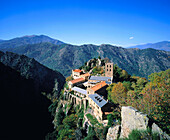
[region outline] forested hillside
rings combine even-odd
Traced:
[[[32,79],[35,87],[38,92],[41,91],[41,92],[52,93],[53,91],[54,90],[56,94],[59,93],[64,83],[65,78],[64,78],[62,74],[56,71],[54,71],[42,65],[32,58],[28,58],[27,56],[15,54],[16,53],[5,52],[7,53],[0,52],[0,62],[4,63],[3,64],[12,68],[19,72],[20,72],[21,76],[23,76],[27,79]]]
[[[165,131],[169,134],[170,134],[170,128],[169,121],[170,117],[168,112],[170,105],[169,97],[170,91],[169,92],[170,87],[169,83],[170,77],[170,69],[167,69],[169,70],[158,72],[160,73],[152,73],[149,77],[149,81],[144,78],[132,76],[131,78],[126,80],[111,84],[107,89],[108,91],[108,98],[111,102],[120,104],[120,106],[131,106],[146,114],[157,124]],[[122,73],[119,73],[119,74],[121,78]]]
[[[49,43],[39,43],[41,44],[37,44],[22,46],[16,48],[6,49],[6,50],[21,54],[27,55],[29,57],[34,58],[41,63],[50,68],[60,71],[63,75],[67,76],[71,74],[71,69],[77,68],[81,66],[90,59],[100,56],[102,58],[108,57],[114,64],[116,64],[123,69],[125,69],[128,73],[132,75],[134,74],[139,76],[146,77],[152,73],[154,72],[158,72],[170,68],[170,62],[169,58],[170,52],[163,51],[152,49],[146,49],[142,50],[138,49],[127,49],[110,45],[102,45],[98,46],[89,44],[90,45],[82,45],[80,46],[64,44],[62,45],[56,45]]]
[[[113,69],[114,74],[113,79],[114,82],[107,87],[107,97],[108,101],[116,106],[116,107],[111,114],[107,115],[107,119],[108,121],[107,126],[104,126],[103,123],[99,123],[96,118],[95,115],[91,115],[87,110],[89,109],[94,110],[88,106],[84,113],[84,106],[82,105],[81,107],[73,102],[73,100],[65,98],[66,94],[63,94],[68,90],[63,90],[59,100],[53,100],[53,102],[49,108],[53,117],[54,117],[53,123],[55,129],[45,137],[48,139],[77,139],[75,138],[87,140],[92,139],[99,140],[106,138],[107,133],[111,133],[111,137],[118,134],[118,138],[120,133],[115,130],[108,132],[108,129],[112,129],[118,125],[122,124],[121,115],[121,110],[123,106],[130,106],[129,108],[133,107],[138,110],[137,113],[130,114],[131,118],[134,114],[139,116],[139,111],[146,115],[149,119],[149,121],[145,120],[145,126],[147,123],[147,130],[145,131],[140,130],[141,129],[140,122],[142,125],[142,122],[134,117],[136,120],[136,126],[139,130],[134,130],[130,135],[129,140],[138,139],[151,139],[155,140],[160,139],[160,136],[152,130],[152,124],[157,124],[164,132],[159,131],[161,135],[165,132],[168,134],[170,133],[169,128],[170,128],[169,123],[169,99],[168,97],[170,93],[169,91],[170,69],[149,75],[147,79],[142,77],[129,75],[127,72],[114,64]],[[92,69],[91,75],[100,75],[105,74],[98,68],[103,68],[103,66],[97,66],[99,59],[103,62],[106,61],[99,58],[95,58],[90,60],[84,65],[81,68],[87,72]],[[86,126],[83,126],[85,119],[85,115],[87,116],[91,124],[88,128],[88,134],[85,132],[87,131]],[[71,81],[71,76],[66,79]],[[128,122],[132,121],[130,117]],[[125,131],[129,132],[129,128]],[[90,69],[86,68],[90,66]],[[67,85],[64,86],[67,88]]]

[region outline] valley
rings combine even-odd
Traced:
[[[56,44],[52,41],[46,40],[37,40],[37,36],[26,36],[26,41],[22,46],[23,37],[18,45],[6,47],[1,47],[0,56],[1,78],[1,88],[3,95],[2,105],[7,103],[2,112],[8,116],[3,118],[4,122],[8,121],[11,113],[15,113],[15,122],[10,121],[6,124],[3,124],[5,135],[9,130],[5,127],[11,124],[14,126],[18,125],[21,134],[17,134],[17,132],[13,130],[13,137],[17,137],[21,139],[28,134],[28,129],[32,129],[31,134],[26,139],[41,139],[45,138],[46,140],[53,139],[85,139],[83,140],[94,139],[98,140],[102,139],[123,138],[134,134],[133,126],[138,130],[138,126],[129,122],[124,124],[122,111],[125,106],[131,106],[123,111],[124,112],[134,112],[136,109],[148,115],[142,116],[141,121],[145,121],[146,116],[150,121],[146,125],[140,124],[143,128],[134,133],[139,133],[139,136],[145,136],[146,138],[161,137],[168,139],[169,129],[168,121],[169,119],[168,113],[169,103],[168,99],[169,89],[168,80],[169,82],[169,71],[170,65],[169,56],[170,52],[152,49],[139,49],[135,48],[127,49],[120,47],[105,44],[101,45],[93,45],[91,44],[78,46],[62,43]],[[17,109],[11,112],[7,111],[13,106]],[[139,116],[133,115],[131,121]],[[33,43],[28,42],[30,38],[33,38]],[[9,140],[12,136],[3,136]],[[131,129],[126,132],[127,126]],[[153,131],[146,131],[151,128]],[[160,89],[159,85],[165,89]],[[31,127],[34,123],[34,129]],[[24,120],[28,120],[23,124]],[[148,102],[149,99],[153,102]]]

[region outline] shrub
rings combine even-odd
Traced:
[[[152,134],[148,132],[150,131],[146,130],[131,130],[133,131],[129,134],[128,138],[125,138],[125,140],[146,140],[144,139],[149,140],[159,140],[160,139],[158,134],[156,133],[152,133]]]
[[[92,125],[94,125],[99,124],[96,118],[94,117],[90,114],[86,114],[87,117],[90,121]]]
[[[108,114],[107,116],[108,124],[106,124],[110,127],[114,124],[114,120],[113,122],[114,118],[113,114]]]

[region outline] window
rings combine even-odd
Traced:
[[[108,72],[108,69],[107,70]]]
[[[110,67],[111,69],[111,64]]]
[[[108,68],[108,65],[107,66]]]
[[[111,69],[110,70],[111,72]]]

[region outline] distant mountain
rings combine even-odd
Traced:
[[[24,45],[31,44],[35,44],[45,42],[49,42],[56,45],[63,44],[64,44],[64,42],[54,39],[44,35],[32,35],[30,36],[26,36],[15,38],[10,40],[6,40],[0,41],[0,50],[6,49],[9,48],[13,48]]]
[[[170,41],[161,41],[163,42],[154,43],[150,43],[141,45],[131,46],[127,48],[137,48],[142,49],[151,48],[155,49],[160,50],[170,51]]]
[[[170,52],[163,51],[152,49],[146,49],[142,50],[138,49],[127,49],[110,45],[101,45],[99,46],[90,44],[88,45],[83,45],[79,46],[66,44],[59,45],[55,45],[50,43],[41,43],[39,44],[27,45],[19,47],[12,49],[8,49],[8,51],[17,52],[15,53],[23,54],[35,59],[46,66],[52,69],[60,71],[63,75],[67,76],[71,74],[71,69],[78,68],[81,66],[90,59],[100,56],[103,58],[108,57],[113,63],[118,65],[120,68],[125,69],[130,75],[134,74],[139,76],[146,77],[152,73],[162,71],[170,68],[170,62],[169,58]]]

